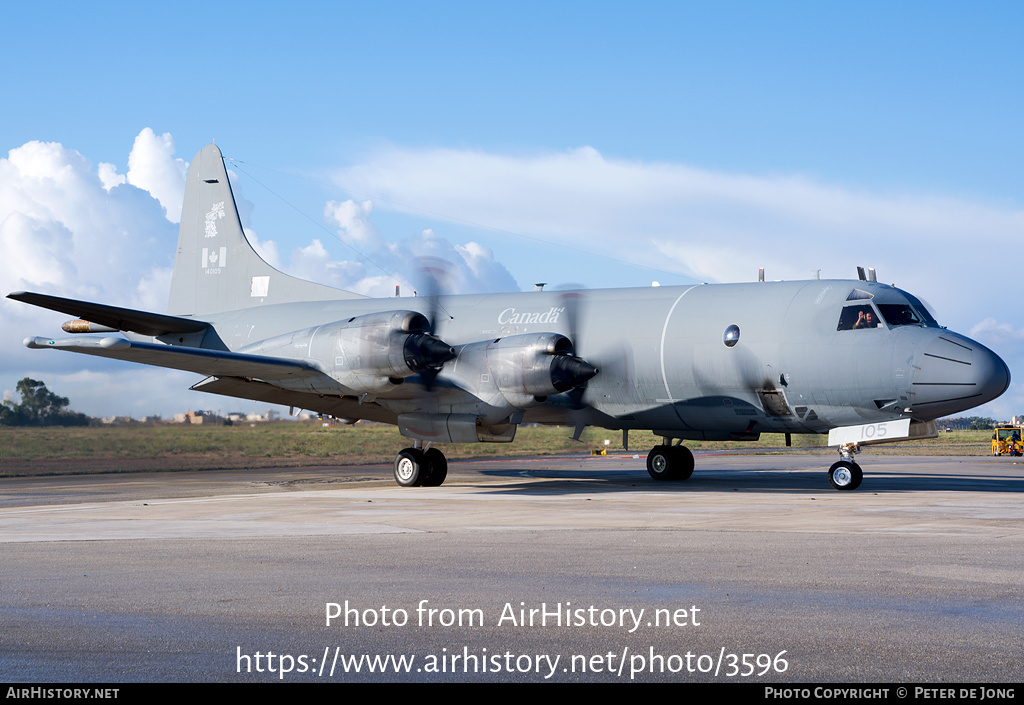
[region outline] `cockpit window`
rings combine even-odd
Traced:
[[[879,304],[879,309],[883,317],[888,324],[892,326],[917,325],[925,325],[914,311],[910,305],[906,304]]]
[[[906,292],[902,292],[906,297],[915,311],[927,327],[940,327],[939,325],[926,306],[918,299],[912,295]]]
[[[838,331],[862,329],[867,328],[876,328],[879,324],[878,316],[870,305],[863,304],[843,307],[837,329]]]
[[[862,300],[868,300],[873,298],[873,294],[859,289],[854,289],[847,298],[847,301]]]
[[[909,302],[905,304],[878,304],[879,311],[885,320],[891,327],[913,325],[928,327],[939,327],[937,323],[921,302],[910,295],[904,292]]]

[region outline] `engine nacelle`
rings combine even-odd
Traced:
[[[408,377],[433,369],[438,369],[455,355],[454,349],[429,332],[429,322],[421,313],[410,311],[390,311],[359,316],[293,332],[264,340],[238,350],[242,352],[283,358],[315,361],[323,371],[352,393],[378,393],[386,390]]]
[[[540,402],[546,397],[563,392],[583,384],[598,372],[597,368],[574,355],[571,341],[563,335],[552,333],[538,333],[512,336],[465,345],[461,348],[456,362],[444,371],[446,377],[493,407],[522,409]]]

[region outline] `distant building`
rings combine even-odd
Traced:
[[[174,415],[173,423],[178,423],[194,425],[200,425],[204,423],[214,423],[223,420],[219,416],[212,411],[206,410],[196,410]]]

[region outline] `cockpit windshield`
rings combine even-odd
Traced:
[[[905,326],[940,327],[928,310],[918,299],[903,291],[890,289],[877,296],[855,288],[847,298],[847,302],[858,301],[862,302],[843,306],[837,329],[839,331],[875,328],[885,323],[890,328]]]
[[[928,308],[918,299],[912,295],[906,292],[900,292],[908,299],[914,310],[922,320],[924,325],[928,327],[941,327],[934,318]]]
[[[925,327],[939,327],[939,325],[920,301],[906,292],[901,292],[906,298],[908,303],[876,303],[882,316],[891,327],[910,325],[915,325]]]
[[[910,305],[904,304],[879,304],[878,307],[881,314],[888,324],[892,326],[913,325],[924,325],[923,321],[919,318]]]

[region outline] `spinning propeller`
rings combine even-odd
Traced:
[[[423,316],[422,327],[419,335],[409,336],[405,349],[407,364],[421,375],[425,388],[430,391],[444,364],[457,356],[454,348],[439,338],[435,332],[440,310],[440,294],[442,287],[441,281],[450,277],[451,264],[440,258],[422,257],[419,273],[423,283],[424,298],[428,300],[429,309],[428,315]]]
[[[563,291],[559,298],[565,314],[568,326],[568,338],[570,342],[570,349],[556,359],[552,368],[553,375],[557,375],[556,386],[562,391],[568,391],[568,395],[572,402],[572,409],[583,409],[582,400],[588,381],[599,373],[599,369],[575,354],[580,348],[580,338],[578,324],[580,308],[585,298],[584,294],[575,289]]]

